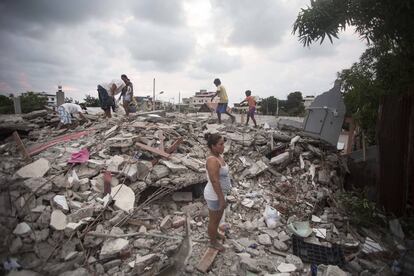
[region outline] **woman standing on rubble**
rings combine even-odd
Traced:
[[[223,245],[217,241],[219,224],[226,206],[225,194],[229,192],[231,188],[231,183],[229,173],[229,168],[221,155],[224,153],[224,138],[218,134],[208,134],[205,135],[210,152],[210,153],[206,161],[207,177],[208,181],[204,191],[204,195],[209,211],[208,233],[210,240],[210,247],[214,248],[220,251],[224,251],[225,249]]]

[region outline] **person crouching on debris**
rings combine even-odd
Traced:
[[[211,103],[215,97],[218,96],[220,100],[219,101],[216,111],[218,118],[219,124],[221,124],[221,113],[223,113],[227,114],[231,119],[233,124],[235,121],[235,116],[231,115],[227,110],[228,102],[228,98],[227,93],[225,88],[221,83],[220,79],[216,78],[214,81],[214,83],[217,88],[216,94],[211,98]]]
[[[204,195],[209,211],[208,233],[210,240],[210,247],[214,248],[220,251],[224,251],[225,249],[223,245],[217,241],[219,235],[218,230],[220,221],[226,206],[226,201],[225,196],[231,189],[231,183],[228,166],[221,155],[224,153],[224,138],[218,134],[208,134],[205,135],[210,152],[206,160],[207,178],[208,181],[204,190]]]
[[[129,78],[124,74],[123,75],[122,73],[121,78],[125,84],[125,86],[122,90],[122,92],[120,98],[122,95],[123,101],[123,106],[127,117],[129,116],[130,110],[130,105],[133,101],[134,103],[133,92],[133,85]]]
[[[79,114],[81,118],[87,121],[90,121],[82,114],[87,112],[86,111],[86,107],[82,104],[80,105],[72,103],[64,103],[57,108],[58,116],[59,114],[60,121],[56,129],[60,129],[63,125],[68,125],[72,124],[72,114]]]
[[[126,85],[123,81],[113,81],[108,84],[101,84],[97,86],[98,95],[100,103],[101,108],[104,110],[106,119],[107,118],[111,118],[111,107],[115,112],[115,95],[116,95],[122,92],[122,88]]]
[[[248,104],[248,108],[246,126],[247,126],[249,122],[249,118],[251,118],[254,123],[255,127],[257,127],[257,125],[256,121],[254,117],[256,110],[256,102],[253,96],[251,96],[251,91],[249,90],[247,90],[245,91],[246,99],[239,103],[241,104],[245,102],[249,103]]]

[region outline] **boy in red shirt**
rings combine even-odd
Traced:
[[[255,127],[257,127],[257,124],[255,119],[254,116],[256,109],[256,102],[253,96],[251,96],[251,92],[250,90],[246,90],[245,92],[246,96],[246,99],[241,102],[240,104],[247,102],[249,107],[248,109],[247,116],[246,127],[248,124],[250,116],[251,117],[253,122],[254,122]]]

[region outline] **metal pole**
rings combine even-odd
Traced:
[[[279,101],[277,98],[277,106],[276,115],[278,118],[279,112]]]
[[[153,80],[153,111],[155,111],[155,77]]]
[[[180,112],[180,90],[179,92],[179,98],[178,109],[179,114]]]

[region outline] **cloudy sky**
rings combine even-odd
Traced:
[[[179,90],[182,97],[188,97],[201,89],[214,90],[213,78],[219,77],[227,89],[231,103],[242,101],[245,90],[250,89],[254,95],[262,97],[274,96],[284,99],[290,92],[300,91],[305,95],[317,95],[331,88],[337,72],[356,62],[366,46],[350,28],[332,44],[314,45],[305,49],[292,34],[292,26],[300,8],[308,6],[309,0],[120,0],[74,0],[66,1],[44,0],[29,1],[21,0],[1,0],[0,8],[0,94],[18,93],[26,91],[39,91],[56,92],[58,83],[62,85],[66,96],[81,100],[86,94],[97,95],[96,84],[112,81],[125,72],[134,83],[135,95],[152,95],[153,78],[156,79],[156,92],[164,91],[161,100],[178,102]]]

